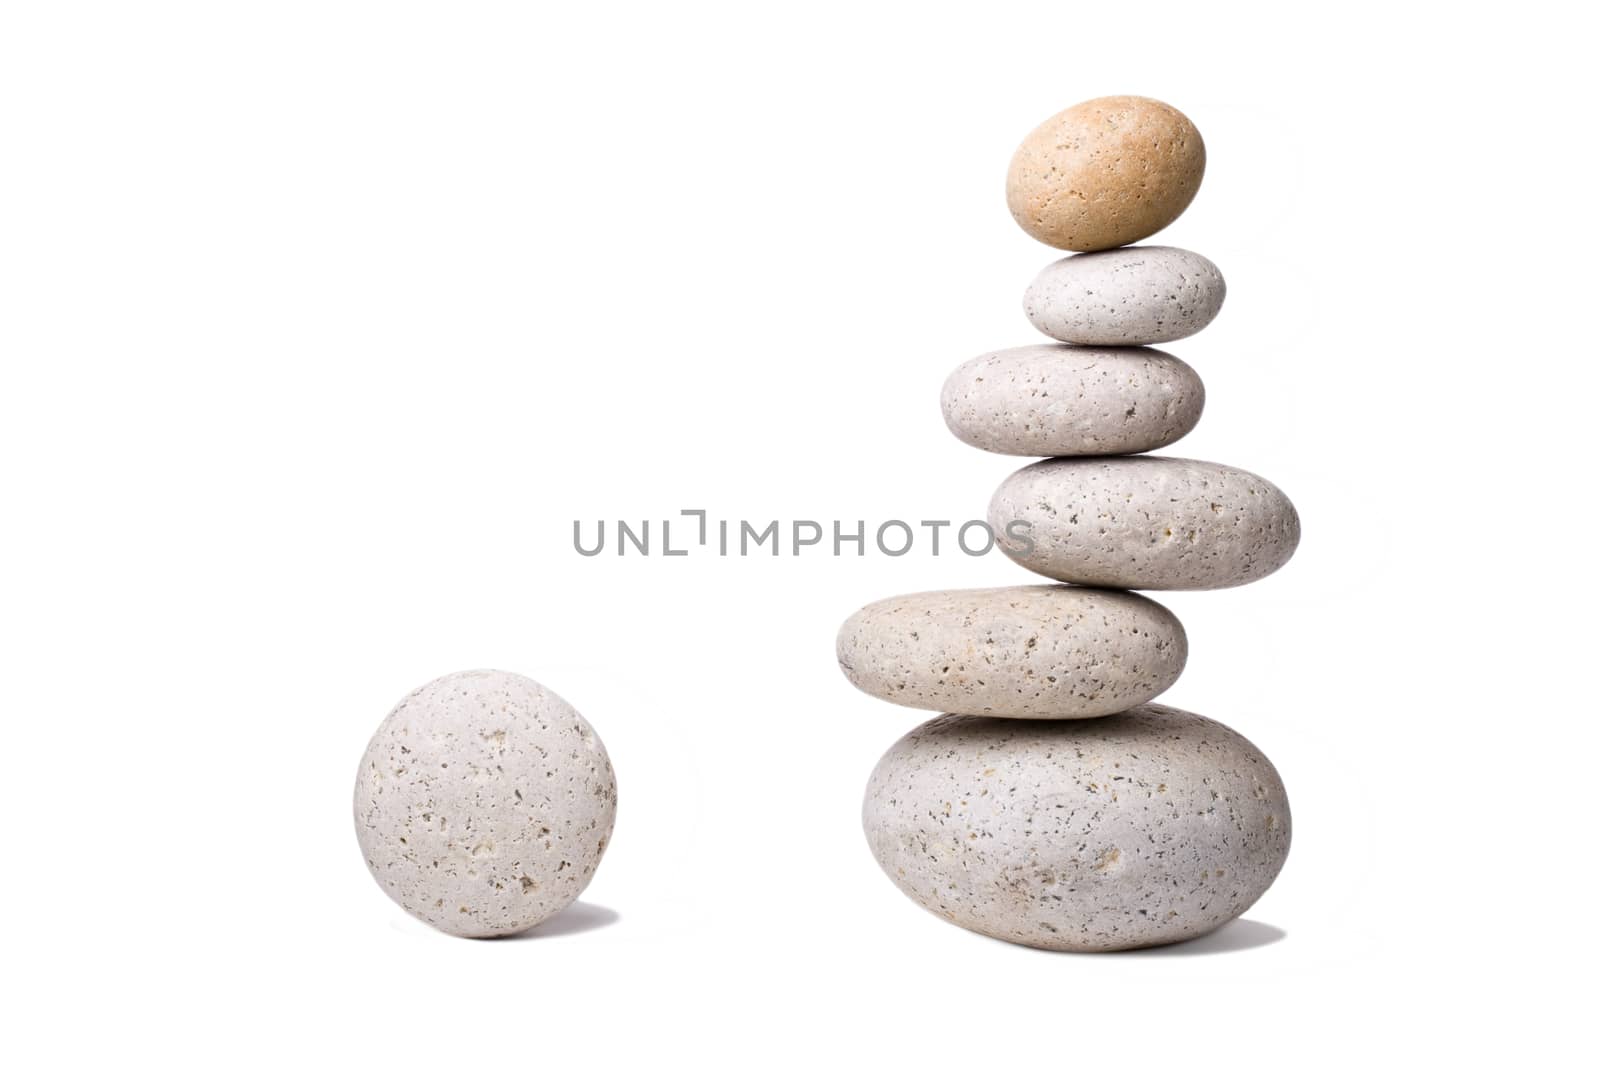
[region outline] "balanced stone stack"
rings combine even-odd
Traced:
[[[838,661],[852,684],[887,701],[941,713],[892,745],[871,776],[862,813],[869,844],[882,869],[913,901],[957,925],[998,938],[1048,949],[1095,951],[1159,945],[1204,935],[1246,911],[1271,884],[1288,854],[1290,818],[1284,787],[1272,764],[1248,740],[1216,721],[1150,701],[1174,683],[1185,665],[1188,639],[1178,619],[1162,605],[1128,590],[1213,590],[1252,582],[1283,566],[1298,545],[1299,519],[1285,494],[1256,474],[1211,462],[1140,454],[1175,443],[1197,424],[1204,402],[1203,384],[1191,366],[1149,345],[1179,340],[1204,328],[1221,309],[1225,283],[1211,261],[1179,248],[1131,245],[1172,223],[1198,191],[1206,160],[1202,138],[1184,114],[1156,100],[1123,96],[1086,101],[1053,117],[1027,137],[1012,160],[1006,191],[1012,214],[1027,233],[1049,245],[1076,253],[1045,268],[1027,289],[1023,306],[1034,326],[1058,342],[997,351],[959,366],[943,387],[944,417],[957,438],[993,453],[1044,458],[1008,477],[990,501],[989,521],[1008,556],[1056,584],[909,594],[870,605],[847,620],[838,637]]]

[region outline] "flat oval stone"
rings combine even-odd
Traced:
[[[941,712],[1019,718],[1085,718],[1112,714],[1143,703],[1167,689],[1180,675],[1187,656],[1187,639],[1180,621],[1160,604],[1132,593],[1052,584],[914,593],[878,601],[859,610],[844,623],[837,638],[838,661],[847,678],[861,691],[896,704]]]
[[[1199,132],[1185,115],[1163,102],[1136,96],[1109,96],[1082,102],[1048,119],[1025,138],[1011,161],[1006,184],[1007,203],[1016,221],[1028,234],[1050,246],[1073,251],[1095,251],[1132,243],[1156,233],[1174,221],[1193,200],[1203,177],[1206,155]]]
[[[940,399],[945,422],[955,436],[974,447],[1003,454],[1031,456],[1074,456],[1136,453],[1169,445],[1192,430],[1202,414],[1206,394],[1200,377],[1188,364],[1160,350],[1144,348],[1101,348],[1040,344],[999,351],[972,359],[958,367],[945,382]]]
[[[406,911],[447,933],[468,937],[493,937],[525,931],[566,908],[590,882],[610,838],[616,814],[616,778],[602,742],[584,718],[557,695],[528,678],[501,671],[477,670],[448,675],[422,686],[399,703],[378,728],[363,757],[355,785],[354,810],[357,836],[369,869],[385,892]]]
[[[872,853],[888,877],[912,900],[943,919],[980,934],[1048,950],[1101,951],[1155,946],[1205,935],[1246,911],[1270,886],[1286,860],[1291,838],[1290,812],[1282,780],[1266,757],[1245,738],[1215,720],[1151,703],[1110,717],[1073,721],[1028,721],[944,715],[913,729],[888,750],[869,779],[862,822]]]
[[[1216,266],[1203,256],[1182,249],[1162,246],[1135,246],[1066,257],[1046,267],[1027,288],[1023,302],[1026,315],[1037,329],[1056,340],[1084,345],[1147,345],[1175,341],[1198,333],[1217,316],[1226,295],[1225,281]]]
[[[1246,584],[1271,574],[1291,558],[1300,538],[1299,518],[1290,500],[1276,487],[1256,474],[1220,464],[1180,458],[1135,456],[1100,459],[1048,459],[1021,469],[1001,484],[990,502],[989,520],[1001,548],[1023,567],[1056,580],[1117,588],[1183,590],[1216,589]]]

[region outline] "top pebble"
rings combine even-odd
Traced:
[[[1199,132],[1186,116],[1166,103],[1138,96],[1109,96],[1082,102],[1050,118],[1027,136],[1014,154],[1007,178],[1007,201],[1013,217],[1028,234],[1051,247],[1079,252],[1110,249],[1144,239],[1165,228],[1184,211],[1197,193],[1205,168],[1205,148]]]

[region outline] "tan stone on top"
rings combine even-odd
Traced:
[[[1146,238],[1168,226],[1186,209],[1198,190],[1205,168],[1205,146],[1195,125],[1178,110],[1157,100],[1134,96],[1109,96],[1086,101],[1060,112],[1029,133],[1014,154],[1007,177],[1007,202],[1013,216],[1027,233],[1052,247],[1081,252],[1113,248]]]

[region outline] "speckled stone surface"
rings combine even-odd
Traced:
[[[989,936],[1045,949],[1100,952],[1158,945],[1202,936],[1244,912],[1268,889],[1285,861],[1290,843],[1290,813],[1282,781],[1266,757],[1245,738],[1209,718],[1153,704],[1101,719],[1044,722],[943,715],[912,730],[885,753],[869,781],[862,815],[868,843],[880,866],[906,895],[942,919]]]
[[[1179,216],[1197,193],[1205,168],[1205,147],[1198,131],[1185,115],[1169,105],[1139,96],[1111,96],[1085,101],[1056,114],[1030,133],[1015,152],[1007,175],[1006,196],[1012,215],[1027,233],[1050,246],[1073,251],[1095,251],[1132,243],[1160,231]]]
[[[536,681],[503,671],[477,670],[447,675],[423,686],[401,701],[381,724],[362,758],[353,796],[356,831],[368,868],[388,895],[410,913],[445,932],[464,937],[491,937],[521,932],[560,912],[587,887],[610,839],[616,815],[617,791],[613,769],[599,737],[576,710]]]
[[[1056,340],[1085,345],[1147,345],[1175,341],[1198,333],[1214,319],[1223,305],[1227,287],[1219,270],[1206,257],[1181,249],[1162,246],[1135,246],[1066,257],[1046,267],[1027,288],[1023,303],[1025,314],[1037,329]]]
[[[1291,557],[1299,541],[1299,518],[1289,498],[1267,480],[1246,471],[1216,463],[1168,457],[1131,456],[1102,459],[1050,459],[1022,468],[1001,484],[990,502],[989,519],[1001,548],[1025,568],[1057,580],[1116,588],[1186,590],[1225,588],[1249,583],[1273,573]],[[1012,523],[1029,523],[1025,536],[1014,536]]]
[[[893,597],[864,607],[844,622],[837,639],[838,663],[858,689],[896,704],[941,712],[1021,718],[1084,718],[1112,714],[1145,702],[1167,689],[1180,676],[1187,654],[1187,639],[1181,623],[1170,611],[1149,599],[1127,592],[1053,585],[935,591]]]
[[[966,443],[991,452],[1028,456],[1073,456],[1135,453],[1166,446],[1187,434],[1197,423],[1204,409],[1205,391],[1200,377],[1188,364],[1166,353],[1150,348],[1091,348],[1054,344],[1040,344],[998,351],[967,361],[947,378],[940,397],[944,419],[953,434]]]

